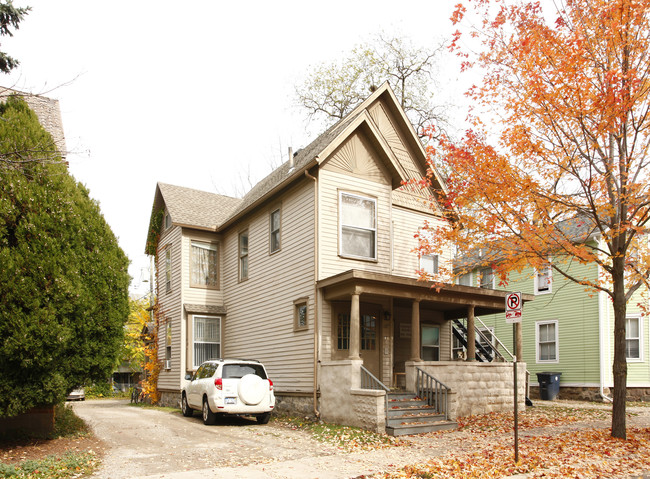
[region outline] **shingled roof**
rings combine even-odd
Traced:
[[[242,200],[218,194],[162,183],[158,183],[158,187],[173,223],[180,225],[215,231],[230,215],[233,210],[240,204]]]

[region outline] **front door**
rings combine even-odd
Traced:
[[[360,308],[360,356],[363,361],[363,366],[367,369],[380,380],[380,353],[381,323],[380,319],[381,307],[377,305],[361,303]],[[342,302],[332,304],[333,319],[332,338],[333,344],[332,359],[336,360],[347,359],[349,355],[350,335],[350,302]]]
[[[380,351],[381,325],[380,318],[381,308],[375,305],[368,305],[362,304],[360,307],[360,329],[361,327],[360,338],[361,342],[360,349],[360,354],[365,368],[376,377],[381,380],[380,365]]]

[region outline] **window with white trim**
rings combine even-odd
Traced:
[[[534,280],[535,294],[544,294],[552,292],[551,286],[552,282],[552,270],[549,264],[543,267],[536,270]]]
[[[215,289],[218,287],[218,272],[217,268],[218,254],[217,244],[213,243],[197,241],[191,240],[190,286],[194,287],[199,287]]]
[[[167,229],[171,228],[172,224],[171,216],[170,216],[169,212],[166,212],[165,215],[165,229]]]
[[[171,369],[172,349],[172,326],[170,322],[168,322],[166,327],[165,356],[165,360],[164,369],[168,370]]]
[[[221,354],[221,318],[217,317],[194,315],[192,319],[192,333],[193,369],[195,369],[205,361],[220,358]]]
[[[494,350],[496,346],[496,342],[494,334],[494,327],[489,327],[485,328],[478,328],[481,334],[477,334],[476,338],[481,346],[487,350],[490,357],[494,359]]]
[[[420,269],[424,271],[428,275],[432,276],[438,274],[438,255],[428,254],[430,255],[422,255],[420,258]]]
[[[270,252],[273,253],[280,250],[281,244],[281,239],[280,235],[281,227],[281,212],[280,208],[279,208],[271,212],[270,217]]]
[[[626,342],[626,359],[629,361],[641,361],[642,359],[641,353],[642,349],[642,337],[641,333],[642,329],[641,327],[642,323],[640,317],[628,317],[626,320],[625,338]]]
[[[457,277],[456,280],[457,284],[460,285],[468,286],[472,286],[472,273],[468,272]]]
[[[339,229],[339,251],[342,256],[372,260],[377,260],[377,205],[375,199],[348,193],[339,192]]]
[[[558,347],[558,322],[554,320],[552,321],[548,321],[536,322],[536,361],[539,363],[555,363],[559,362]]]

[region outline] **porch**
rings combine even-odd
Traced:
[[[409,429],[404,425],[426,421],[435,416],[436,427],[451,427],[456,417],[487,412],[509,410],[513,408],[513,365],[501,353],[498,346],[491,352],[485,350],[486,337],[477,337],[477,315],[504,312],[506,292],[447,284],[432,289],[430,284],[408,278],[353,270],[319,282],[323,303],[323,345],[319,373],[321,417],[325,420],[360,426],[368,429],[393,433]],[[518,396],[521,407],[525,405],[526,368],[524,363],[518,363]],[[411,395],[408,405],[412,410],[391,396],[398,389]],[[415,396],[424,400],[425,404],[416,403]],[[529,301],[533,298],[524,294],[523,301]],[[462,349],[466,354],[457,354]]]

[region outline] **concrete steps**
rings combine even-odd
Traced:
[[[394,436],[418,434],[441,430],[454,429],[457,427],[457,422],[445,420],[444,415],[436,412],[436,407],[427,405],[425,401],[417,397],[414,393],[402,392],[396,393],[388,393],[388,399],[387,422],[386,431],[388,435]]]

